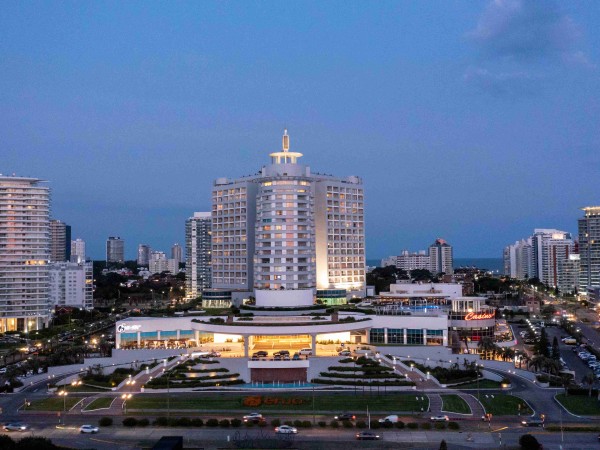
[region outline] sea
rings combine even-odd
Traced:
[[[502,258],[478,258],[454,258],[454,268],[467,267],[476,267],[480,269],[484,269],[491,271],[495,274],[501,274],[503,270],[503,262]],[[381,262],[381,259],[367,259],[367,266],[380,266]]]

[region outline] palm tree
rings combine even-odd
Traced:
[[[592,394],[592,388],[595,381],[594,373],[590,372],[584,376],[582,381],[584,385],[588,385],[589,387],[589,392],[588,394],[590,398]]]
[[[537,372],[541,370],[541,369],[544,365],[544,357],[540,355],[537,355],[532,358],[529,363],[529,367],[531,367]]]
[[[493,355],[495,352],[497,347],[494,343],[491,338],[487,337],[485,337],[480,340],[478,344],[478,348],[484,356],[484,359],[491,359],[490,355]]]
[[[509,361],[514,359],[515,355],[515,353],[514,349],[507,347],[505,347],[503,353],[503,358],[505,361]]]

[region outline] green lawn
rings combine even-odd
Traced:
[[[501,383],[499,382],[487,379],[479,380],[479,383],[475,382],[466,383],[461,385],[453,386],[454,389],[493,389],[501,389]]]
[[[101,397],[94,400],[91,403],[85,407],[85,410],[91,410],[105,408],[109,408],[113,401],[114,401],[115,397]]]
[[[64,397],[54,396],[56,397],[51,397],[41,400],[31,402],[31,406],[27,407],[27,411],[63,411],[65,404],[68,411],[71,408],[82,399],[82,397],[68,396]]]
[[[442,400],[443,402],[442,411],[447,412],[451,412],[463,414],[471,414],[471,410],[469,406],[462,398],[457,395],[451,394],[453,395],[441,395]]]
[[[569,395],[567,396],[563,393],[556,396],[557,400],[567,409],[572,413],[578,415],[600,415],[600,403],[595,396],[590,397],[586,395]]]
[[[534,412],[528,407],[527,403],[518,397],[506,394],[484,394],[482,393],[479,398],[484,407],[487,412],[497,416],[512,415],[517,415],[520,413],[522,415],[530,415]],[[519,405],[521,405],[521,409],[519,410]]]
[[[65,390],[71,393],[72,392],[109,392],[112,390],[108,389],[103,389],[99,387],[84,385],[85,384],[75,386],[68,384],[64,385],[56,386],[60,390]]]
[[[257,393],[248,395],[232,394],[207,394],[198,395],[188,394],[184,396],[172,394],[170,398],[170,408],[186,410],[210,410],[215,411],[224,410],[245,410],[250,411],[258,409],[263,410],[288,412],[301,411],[312,411],[312,394],[291,395],[287,393]],[[347,411],[362,411],[368,409],[373,412],[401,412],[426,411],[429,406],[429,398],[423,394],[418,396],[393,392],[389,392],[384,395],[371,395],[359,393],[355,395],[345,393],[341,394],[325,394],[317,393],[314,397],[314,411],[323,411],[340,412]],[[167,398],[164,394],[156,395],[137,394],[128,403],[128,409],[167,409]]]

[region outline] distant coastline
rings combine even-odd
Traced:
[[[455,268],[464,267],[469,267],[474,266],[482,269],[486,269],[495,273],[501,274],[503,270],[503,262],[502,258],[454,258],[454,264]],[[379,266],[381,262],[381,259],[367,259],[367,265],[372,266]]]

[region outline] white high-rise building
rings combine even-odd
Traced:
[[[397,258],[396,267],[403,270],[407,272],[414,270],[421,269],[430,270],[430,257],[425,250],[421,250],[415,253],[411,253],[407,250],[403,250]]]
[[[137,264],[141,266],[148,266],[150,257],[151,249],[150,245],[144,244],[139,244],[138,246],[137,257]]]
[[[85,241],[79,238],[71,241],[71,262],[82,263],[86,261],[86,250]]]
[[[152,274],[161,273],[169,270],[168,264],[168,260],[165,253],[160,251],[153,251],[150,253],[149,264],[149,272]]]
[[[574,242],[569,232],[553,229],[534,229],[534,233],[532,237],[534,272],[541,282],[549,286],[554,287],[558,287],[560,269],[562,262],[568,260],[570,254],[574,253]]]
[[[265,166],[254,176],[233,180],[222,178],[216,180],[213,187],[212,224],[212,272],[213,288],[228,289],[255,290],[256,304],[260,306],[301,306],[314,304],[315,290],[339,290],[351,295],[363,295],[365,286],[364,199],[362,180],[354,176],[343,179],[311,172],[310,167],[297,163],[303,154],[289,150],[289,137],[286,130],[283,137],[282,151],[271,153],[271,164]]]
[[[78,263],[68,262],[57,262],[49,264],[49,274],[50,302],[52,306],[68,306],[85,309],[93,309],[93,270],[91,262]]]
[[[558,288],[561,293],[577,293],[579,289],[580,258],[580,254],[569,254],[568,259],[561,261],[559,267],[560,269],[558,275]]]
[[[584,216],[578,219],[578,225],[580,264],[579,286],[582,293],[587,295],[588,289],[600,287],[600,206],[591,206],[583,208]]]
[[[172,275],[176,275],[179,271],[179,260],[171,258],[167,260],[167,269]]]
[[[27,331],[41,328],[48,322],[50,315],[48,284],[48,263],[50,256],[49,204],[50,198],[49,189],[40,179],[0,175],[0,332],[20,330]]]
[[[504,274],[512,278],[524,280],[533,277],[535,272],[534,269],[532,243],[532,238],[526,238],[504,248]]]
[[[429,248],[429,269],[431,273],[435,275],[440,273],[451,274],[453,273],[453,248],[444,239],[438,238]]]
[[[124,263],[125,259],[124,252],[124,241],[119,237],[114,237],[110,236],[106,243],[106,259],[107,263],[114,262],[120,263]]]
[[[195,212],[193,216],[187,219],[185,224],[186,248],[186,297],[189,299],[197,298],[206,289],[211,288],[211,237],[212,221],[210,212]]]

